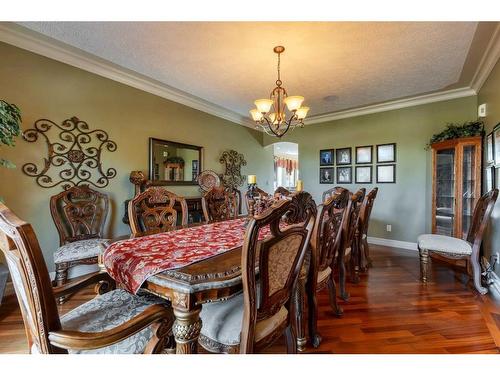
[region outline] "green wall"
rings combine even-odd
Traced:
[[[17,105],[22,109],[23,129],[31,128],[37,119],[46,118],[58,123],[75,115],[85,121],[94,129],[105,129],[118,146],[117,152],[104,154],[104,167],[116,167],[118,174],[104,190],[110,195],[112,204],[107,234],[113,236],[128,233],[130,229],[120,221],[124,213],[123,201],[133,196],[133,185],[127,180],[131,170],[148,170],[148,138],[152,137],[203,146],[204,150],[203,168],[223,172],[223,168],[218,159],[224,150],[233,149],[243,153],[248,163],[243,169],[242,174],[256,174],[263,188],[272,190],[272,151],[262,149],[262,133],[230,122],[96,75],[0,42],[0,98]],[[0,168],[0,193],[7,205],[23,219],[32,223],[40,241],[49,269],[53,269],[52,253],[58,245],[57,233],[49,212],[49,197],[61,191],[60,187],[49,189],[39,187],[33,179],[23,174],[20,168],[26,162],[40,162],[46,154],[45,145],[41,142],[34,144],[19,139],[15,148],[2,147],[0,151],[4,157],[13,161],[19,168],[11,170]],[[172,191],[185,195],[200,195],[196,186],[188,187],[170,187]]]
[[[486,133],[491,132],[495,125],[500,123],[500,62],[497,62],[496,65],[483,85],[478,94],[478,104],[487,103],[487,116],[484,120]],[[498,200],[495,206],[489,226],[484,241],[484,251],[487,258],[494,252],[500,252],[500,200]],[[496,273],[500,276],[500,266],[497,265]],[[496,168],[496,174],[500,173],[500,168]]]
[[[306,126],[286,136],[286,141],[299,143],[299,155],[300,177],[305,183],[304,189],[312,193],[316,201],[320,202],[322,192],[336,185],[319,184],[319,149],[351,147],[354,159],[355,146],[373,145],[387,143],[397,143],[396,184],[344,185],[347,189],[354,190],[364,186],[368,190],[375,186],[379,186],[379,193],[373,210],[369,231],[370,236],[415,243],[418,235],[431,230],[431,152],[425,149],[426,144],[432,135],[442,130],[448,122],[460,122],[476,119],[476,96],[428,104]],[[263,143],[269,144],[275,140],[266,136]],[[392,232],[386,232],[386,224],[392,224]],[[373,168],[373,181],[375,181],[375,168]]]

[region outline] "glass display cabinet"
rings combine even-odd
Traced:
[[[432,152],[433,176],[432,233],[465,239],[471,222],[474,208],[481,194],[481,187],[482,137],[467,137],[431,144]]]

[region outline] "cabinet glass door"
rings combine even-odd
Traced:
[[[475,200],[478,192],[476,192],[476,157],[476,146],[472,145],[465,145],[463,149],[462,178],[462,210],[461,214],[462,222],[462,232],[461,234],[462,238],[466,238],[472,219],[473,212],[475,204]]]
[[[435,232],[438,234],[450,236],[454,236],[454,227],[455,219],[454,215],[455,201],[455,171],[454,167],[456,154],[454,148],[450,149],[438,150],[436,153],[436,182],[435,191],[436,195],[435,200]]]

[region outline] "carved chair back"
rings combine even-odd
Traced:
[[[51,345],[48,338],[49,332],[62,329],[50,278],[37,238],[31,225],[21,220],[6,206],[0,203],[0,247],[3,252],[8,265],[21,311],[30,350],[33,343],[37,346],[39,353],[66,353],[66,351]]]
[[[288,311],[288,325],[291,318],[291,298],[299,276],[315,221],[316,204],[308,192],[301,192],[292,195],[290,199],[276,200],[270,208],[261,214],[253,217],[249,222],[245,236],[242,251],[242,276],[244,300],[244,310],[240,346],[240,353],[252,353],[255,342],[255,330],[257,322],[271,317],[275,314],[284,306]],[[270,227],[271,235],[265,239],[259,242],[259,233],[263,227]],[[258,261],[259,281],[258,282],[255,267]]]
[[[186,200],[160,186],[148,187],[144,192],[143,192],[134,197],[129,203],[128,210],[129,219],[131,230],[133,235],[166,231],[177,226],[178,212],[174,207],[177,203],[181,209],[181,225],[187,225],[188,221],[188,212]]]
[[[499,193],[499,189],[493,189],[482,196],[478,201],[474,209],[472,221],[469,229],[467,237],[467,241],[473,245],[473,252],[479,252],[483,237],[484,232],[487,226],[489,218],[493,209]]]
[[[280,198],[281,197],[286,197],[290,195],[291,193],[292,192],[285,188],[280,186],[280,187],[277,188],[272,196]]]
[[[368,231],[369,221],[371,214],[372,209],[378,192],[378,188],[376,187],[370,191],[365,197],[362,205],[360,210],[359,219],[359,231],[360,235],[365,235]]]
[[[109,208],[109,199],[107,195],[94,190],[87,185],[81,185],[72,187],[50,198],[50,211],[58,232],[60,240],[60,245],[70,242],[93,238],[101,238],[103,235],[104,227]]]
[[[222,187],[214,187],[202,197],[202,206],[205,219],[208,222],[212,222],[225,220],[238,217],[238,210],[236,194],[232,191],[228,191]]]
[[[251,200],[268,199],[271,195],[266,192],[258,187],[254,187],[253,191],[248,190],[245,194],[245,198],[247,210],[249,210],[250,206],[249,201]]]
[[[311,240],[312,258],[314,267],[313,272],[320,272],[331,266],[341,243],[342,235],[342,226],[349,204],[350,197],[348,189],[340,188],[334,192],[319,206],[313,233]]]
[[[359,215],[360,211],[366,192],[366,188],[360,188],[356,193],[352,194],[349,204],[349,208],[346,219],[343,226],[343,245],[345,249],[351,246],[355,235],[359,227]]]
[[[340,187],[335,187],[330,189],[329,189],[323,192],[322,197],[322,202],[324,202],[330,197],[336,193],[338,189],[343,189]]]

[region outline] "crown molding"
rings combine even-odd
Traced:
[[[471,81],[471,86],[476,92],[480,92],[479,91],[495,66],[500,57],[500,22],[498,22],[494,32],[487,46],[479,64],[475,73]]]
[[[312,116],[307,119],[307,125],[359,116],[375,113],[410,107],[436,102],[454,99],[476,95],[476,91],[469,87],[461,88],[411,97],[363,107],[324,114]]]
[[[178,103],[238,124],[254,128],[253,121],[237,113],[205,100],[132,71],[124,68],[88,53],[13,23],[0,23],[0,41],[4,42],[35,53],[67,64],[104,77]]]

